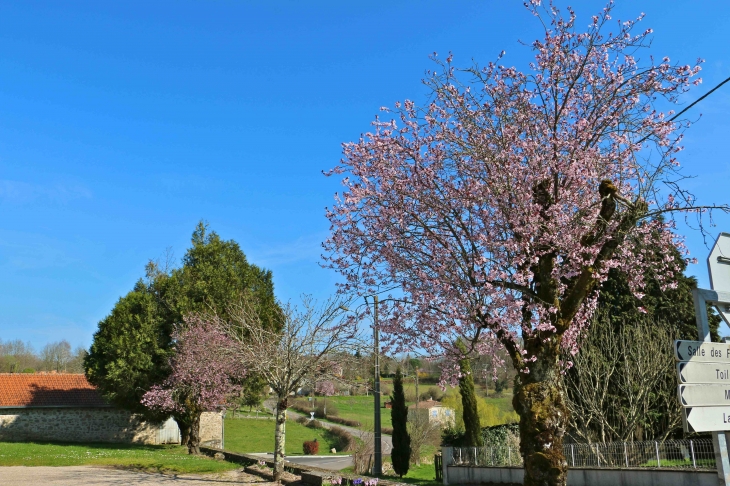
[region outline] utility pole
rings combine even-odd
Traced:
[[[378,320],[378,296],[374,294],[374,359],[375,357],[374,385],[374,461],[372,474],[378,478],[382,474],[382,454],[381,431],[380,389],[380,376]]]

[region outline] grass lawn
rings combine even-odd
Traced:
[[[271,420],[236,418],[225,418],[225,449],[236,452],[247,453],[273,452],[274,448],[275,421]],[[308,428],[289,419],[286,424],[286,443],[285,454],[290,455],[303,455],[303,442],[316,439],[320,443],[319,455],[328,454],[331,448],[336,447],[337,439],[325,430]]]
[[[236,469],[241,466],[223,461],[217,461],[207,457],[187,455],[187,447],[167,445],[156,446],[147,445],[95,443],[88,444],[66,443],[30,443],[0,442],[0,466],[67,466],[88,465],[113,466],[159,472],[184,473],[216,473]]]
[[[374,399],[372,395],[369,396],[335,396],[326,398],[328,403],[335,403],[339,412],[338,416],[347,419],[356,420],[363,424],[363,430],[371,429],[374,422]],[[381,396],[381,423],[382,427],[392,427],[391,420],[390,409],[382,408],[385,401],[390,399],[385,396]],[[318,403],[323,398],[317,397]]]
[[[499,409],[500,413],[504,413],[513,412],[514,410],[512,403],[513,393],[511,389],[503,391],[500,397],[495,397],[493,391],[489,396],[485,398],[488,404],[496,406]]]

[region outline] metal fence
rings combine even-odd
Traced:
[[[643,467],[664,468],[716,469],[716,465],[712,440],[706,438],[698,440],[680,440],[578,444],[564,443],[563,450],[569,467],[606,468],[639,468]],[[449,465],[479,466],[484,467],[522,466],[522,458],[518,448],[508,446],[486,447],[453,447]]]

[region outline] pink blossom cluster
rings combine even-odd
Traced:
[[[201,316],[194,314],[185,317],[183,323],[176,327],[173,337],[175,344],[175,353],[171,360],[172,373],[163,383],[152,387],[143,397],[142,402],[146,407],[172,413],[213,410],[225,405],[226,398],[241,388],[233,383],[245,375],[245,371],[229,352],[233,347],[232,340],[213,323]]]
[[[315,393],[322,396],[333,396],[335,393],[335,388],[334,384],[330,381],[324,380],[326,381],[318,381],[315,386]]]
[[[381,294],[381,323],[386,344],[396,351],[422,350],[449,355],[459,335],[474,343],[478,354],[491,355],[502,344],[521,355],[525,373],[536,358],[527,353],[520,338],[558,339],[575,353],[579,334],[587,326],[596,307],[599,288],[612,268],[627,273],[634,294],[641,298],[645,275],[650,271],[671,286],[678,265],[671,247],[687,253],[669,218],[673,211],[698,211],[692,198],[675,184],[685,121],[671,121],[673,103],[694,83],[701,67],[673,64],[669,60],[641,62],[635,53],[648,46],[651,29],[634,33],[639,20],[611,23],[611,3],[593,19],[588,32],[576,32],[573,10],[565,19],[552,4],[542,8],[537,1],[526,6],[546,24],[545,36],[531,44],[536,56],[527,73],[497,63],[456,70],[450,54],[445,63],[433,57],[442,68],[425,79],[434,96],[424,107],[407,100],[386,111],[387,119],[376,118],[373,131],[343,146],[344,158],[327,175],[343,175],[344,190],[327,213],[333,231],[325,243],[325,264],[343,274],[342,293]],[[540,285],[554,285],[555,300],[543,301]],[[596,283],[584,297],[577,292],[579,279]],[[666,247],[663,260],[652,259],[648,246]],[[459,378],[455,357],[448,378]],[[566,310],[571,299],[579,299],[577,309]],[[640,215],[627,228],[623,227],[633,214]],[[610,23],[613,33],[603,35]]]

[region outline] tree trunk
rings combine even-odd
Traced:
[[[189,447],[190,436],[191,432],[191,425],[189,421],[186,416],[182,415],[177,415],[173,414],[173,418],[174,418],[177,424],[180,431],[181,442],[179,443],[183,446]]]
[[[276,409],[275,439],[274,462],[274,481],[280,482],[284,466],[286,427],[286,412],[288,405],[286,396],[278,398]]]
[[[188,453],[193,454],[200,455],[200,421],[201,413],[199,412],[195,413],[190,426],[190,433],[188,443]]]
[[[513,405],[520,418],[519,426],[520,434],[520,448],[524,463],[524,486],[565,486],[567,482],[567,464],[563,451],[563,441],[568,421],[568,411],[565,401],[564,390],[559,367],[559,339],[554,337],[545,343],[535,338],[527,339],[528,354],[535,354],[537,360],[529,364],[529,373],[520,372],[513,399]]]

